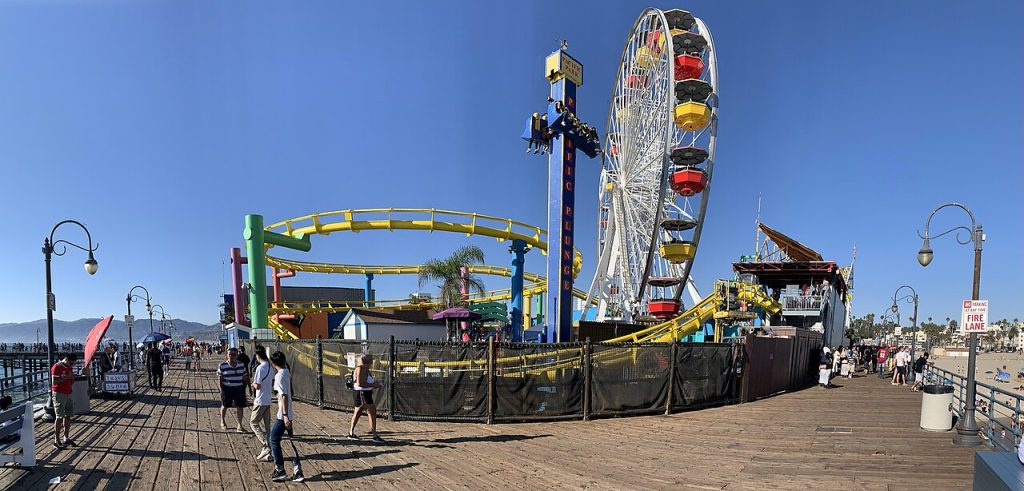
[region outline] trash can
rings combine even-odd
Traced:
[[[947,431],[953,428],[953,386],[945,385],[925,385],[921,387],[922,397],[920,427],[925,430],[932,431]]]
[[[90,403],[90,393],[89,380],[88,376],[82,375],[75,375],[73,384],[72,401],[74,414],[78,415],[87,413],[91,410]]]

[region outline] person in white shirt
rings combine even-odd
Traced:
[[[256,460],[271,461],[271,454],[268,437],[271,427],[271,394],[275,371],[271,366],[264,347],[260,346],[256,350],[255,357],[258,363],[253,375],[251,386],[255,392],[254,401],[250,417],[250,425],[257,439],[261,443],[262,449]]]
[[[907,371],[909,354],[906,347],[902,347],[895,356],[896,373],[893,385],[906,385],[906,375]]]
[[[274,482],[281,482],[290,480],[294,482],[304,482],[299,455],[294,444],[293,433],[294,409],[292,403],[292,392],[290,371],[284,355],[281,351],[275,351],[270,357],[270,362],[277,371],[274,377],[274,389],[277,393],[277,418],[273,425],[269,437],[269,443],[275,467],[274,471],[271,477]],[[284,469],[284,460],[281,441],[287,431],[294,455],[294,475],[289,479]]]

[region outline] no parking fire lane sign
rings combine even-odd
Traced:
[[[988,323],[988,300],[965,300],[963,304],[961,320],[961,331],[968,334],[973,333],[985,333]]]

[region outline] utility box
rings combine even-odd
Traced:
[[[73,385],[73,391],[71,396],[73,407],[73,411],[75,415],[85,414],[89,413],[91,409],[90,400],[90,393],[89,380],[88,376],[82,375],[75,375]]]
[[[953,428],[953,387],[948,385],[925,385],[921,387],[922,397],[920,427],[925,430],[932,431],[947,431]]]

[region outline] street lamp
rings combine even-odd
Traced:
[[[131,317],[131,305],[134,300],[143,299],[146,301],[146,308],[149,315],[151,331],[152,331],[152,312],[151,297],[149,292],[144,286],[136,285],[129,291],[126,299],[127,303],[127,315]],[[133,334],[133,326],[129,324],[128,329],[130,350],[134,353],[135,348]],[[145,298],[132,293],[137,289],[142,289],[145,293]],[[135,366],[134,356],[131,356],[129,364],[130,368],[134,370]]]
[[[957,203],[946,203],[934,209],[926,220],[924,234],[917,233],[924,241],[922,247],[918,253],[918,262],[924,267],[928,266],[933,258],[933,252],[930,245],[930,239],[940,237],[957,230],[956,241],[962,245],[974,244],[974,265],[972,299],[979,300],[982,244],[985,239],[983,232],[982,225],[976,222],[972,212],[964,205]],[[981,444],[978,427],[975,418],[975,398],[976,392],[975,379],[977,340],[977,333],[969,333],[970,343],[968,364],[966,404],[964,410],[964,417],[957,427],[957,433],[953,439],[954,443],[963,446],[977,446]],[[937,211],[947,207],[957,207],[966,212],[971,221],[971,227],[959,226],[935,235],[929,235],[929,229],[930,221]],[[964,241],[959,233],[965,231],[970,233],[970,239]]]
[[[98,248],[98,242],[94,247],[91,239],[91,235],[87,228],[79,222],[74,220],[64,220],[54,226],[48,238],[44,238],[44,243],[42,249],[44,255],[46,290],[47,316],[47,350],[48,366],[52,368],[55,363],[56,346],[54,342],[53,321],[53,312],[56,306],[55,297],[52,291],[51,274],[51,260],[53,255],[62,256],[67,252],[66,246],[69,245],[87,252],[88,256],[84,264],[85,271],[90,275],[94,275],[98,269],[98,263],[94,257],[94,253]],[[77,244],[61,239],[54,242],[54,235],[59,227],[67,223],[72,223],[82,228],[87,235],[88,247],[83,247]],[[48,419],[55,419],[52,390],[48,395],[47,404],[44,409]],[[53,381],[51,371],[49,376],[51,385]],[[61,250],[56,249],[57,244],[61,244]]]
[[[166,319],[166,314],[162,305],[156,304],[152,305],[153,310],[159,308],[160,310],[161,317],[160,322],[160,326],[161,328],[159,332],[163,333],[164,327],[164,323]]]
[[[914,308],[912,322],[913,321],[911,355],[912,361],[916,355],[917,320],[918,312],[919,298],[914,288],[908,285],[903,285],[896,290],[893,295],[892,311],[898,313],[898,302],[905,300],[914,304]],[[899,292],[905,288],[910,289],[911,294],[898,298]],[[915,375],[913,370],[908,370],[908,380],[913,384]]]

